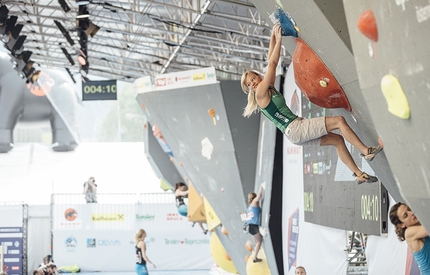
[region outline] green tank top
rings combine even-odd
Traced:
[[[299,116],[294,114],[286,104],[284,96],[276,90],[276,88],[270,85],[269,89],[275,91],[275,93],[271,93],[271,98],[270,102],[266,108],[261,108],[261,112],[271,121],[272,121],[279,130],[284,133],[286,129],[291,122]]]

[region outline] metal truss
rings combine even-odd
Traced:
[[[271,28],[260,15],[250,0],[128,0],[96,1],[92,0],[88,5],[91,23],[100,28],[93,36],[89,36],[88,47],[89,74],[132,82],[139,77],[149,75],[153,77],[160,74],[212,66],[216,68],[218,80],[229,79],[237,80],[246,69],[253,69],[262,71],[266,63]],[[18,16],[18,23],[24,25],[20,35],[27,35],[23,49],[33,52],[31,59],[35,62],[34,67],[67,68],[74,74],[78,74],[79,66],[78,61],[73,65],[69,62],[61,48],[65,48],[75,62],[78,55],[79,47],[77,16],[78,6],[74,0],[7,0],[0,2],[9,9],[9,15]],[[68,32],[75,44],[71,45],[53,21],[59,21]],[[71,9],[66,12],[64,8],[64,2]],[[284,49],[283,55],[287,55]]]
[[[347,254],[348,268],[347,275],[367,275],[368,273],[367,264],[367,260],[365,252],[367,241],[367,235],[357,232],[352,231],[348,231],[348,241],[349,245],[345,251]]]

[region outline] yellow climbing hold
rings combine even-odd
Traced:
[[[221,221],[210,204],[207,200],[205,196],[203,199],[204,204],[205,214],[206,217],[208,230],[212,230],[213,229],[221,224]]]
[[[227,252],[217,235],[218,234],[211,234],[210,241],[210,252],[215,263],[221,268],[229,273],[238,274],[237,268],[235,266],[233,262],[226,257],[227,253]]]
[[[295,28],[297,32],[301,32],[300,31],[298,26],[294,26],[294,28]]]
[[[381,89],[386,100],[388,105],[388,111],[394,115],[400,118],[405,119],[410,119],[410,109],[408,101],[399,81],[394,75],[388,74],[382,78],[381,83]]]

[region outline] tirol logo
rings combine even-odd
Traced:
[[[188,239],[186,238],[181,240],[175,239],[165,239],[165,244],[168,245],[194,245],[209,244],[210,241],[207,239]]]
[[[77,216],[77,211],[75,209],[71,208],[70,208],[65,211],[64,216],[66,220],[71,221],[75,220]]]
[[[68,237],[65,241],[65,244],[66,248],[71,249],[72,249],[76,248],[77,244],[77,240],[72,236]]]
[[[146,215],[136,214],[136,220],[141,221],[154,221],[155,219],[155,215],[145,214]]]
[[[92,248],[96,247],[96,239],[92,238],[88,238],[87,241],[87,247]]]

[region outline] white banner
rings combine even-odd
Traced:
[[[347,241],[346,231],[331,228],[312,224],[304,221],[304,207],[311,207],[303,202],[305,197],[303,185],[303,154],[302,147],[292,144],[284,137],[284,145],[283,160],[284,166],[283,193],[283,209],[284,217],[288,217],[288,219],[283,218],[284,237],[283,235],[284,259],[284,264],[285,274],[294,274],[295,267],[300,266],[304,266],[308,274],[346,274],[347,266],[346,255],[344,251],[346,247]],[[301,116],[301,92],[295,82],[294,77],[293,64],[291,64],[288,70],[284,85],[284,95],[288,105],[294,113]]]
[[[216,83],[217,82],[215,68],[213,67],[204,68],[170,73],[166,74],[158,75],[155,80],[155,84],[156,90],[164,90],[204,85]]]
[[[0,208],[0,227],[17,227],[17,226],[21,227],[22,225],[22,215],[23,209],[22,205],[1,205]]]
[[[70,206],[62,205],[55,205],[54,217],[54,259],[59,266],[76,264],[84,271],[134,271],[135,259],[135,248],[134,237],[138,229],[142,228],[148,233],[145,241],[147,245],[147,257],[156,265],[158,270],[173,270],[210,269],[213,263],[210,253],[209,244],[210,235],[204,235],[198,225],[193,228],[186,218],[179,215],[175,204],[141,204],[119,205],[87,204]],[[152,265],[147,265],[148,269],[152,269]]]
[[[140,93],[149,92],[153,90],[153,89],[150,76],[143,76],[145,77],[141,77],[135,80],[133,84],[134,84],[135,91],[136,93]]]

